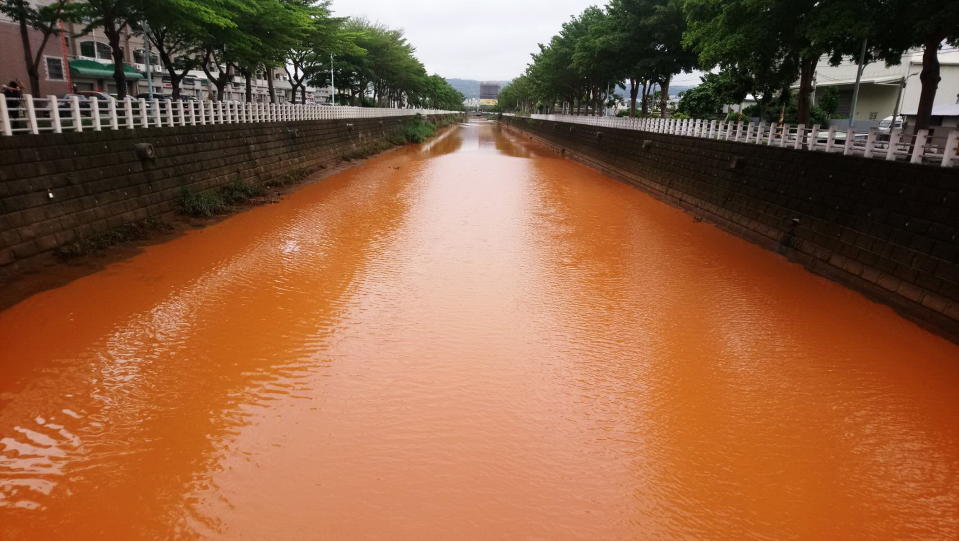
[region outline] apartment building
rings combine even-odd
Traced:
[[[112,94],[118,92],[113,78],[114,64],[109,40],[99,28],[83,34],[83,24],[65,24],[60,36],[51,37],[43,49],[43,61],[40,67],[40,95],[61,95],[74,91],[101,91]],[[171,80],[163,68],[155,51],[148,51],[144,38],[126,29],[123,33],[121,41],[128,94],[135,96],[147,92],[152,81],[154,95],[170,95],[173,89]],[[19,79],[29,86],[29,79],[25,65],[19,25],[0,15],[0,77],[3,83]],[[202,69],[189,71],[180,84],[180,94],[200,99],[215,99],[216,89]],[[280,68],[270,72],[278,103],[293,101],[292,86],[284,69]],[[270,102],[267,74],[261,71],[253,81],[253,102]],[[235,76],[225,89],[223,100],[244,101],[246,88],[243,77]],[[329,90],[307,87],[306,100],[313,103],[329,100]],[[30,29],[29,33],[34,52],[40,45],[43,39],[40,32]],[[146,60],[149,53],[150,68],[148,73]],[[36,95],[38,91],[27,88],[29,93]]]

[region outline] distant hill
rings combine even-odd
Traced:
[[[447,78],[448,83],[464,95],[467,99],[472,98],[479,98],[479,89],[481,81],[475,80],[465,79]],[[502,86],[506,86],[510,81],[482,81],[483,82],[491,82],[498,83]]]

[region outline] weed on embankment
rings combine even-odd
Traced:
[[[159,231],[169,231],[173,226],[160,218],[152,217],[143,220],[127,223],[103,232],[80,238],[57,248],[57,255],[64,260],[72,259],[101,251],[112,246],[127,242],[146,240]]]
[[[182,213],[188,216],[197,217],[210,217],[227,212],[232,205],[265,194],[264,188],[258,184],[239,180],[234,181],[215,190],[196,192],[186,187],[181,188],[179,206]]]

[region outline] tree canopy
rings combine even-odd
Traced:
[[[111,46],[117,95],[122,98],[127,92],[124,58],[125,30],[129,30],[147,39],[172,86],[173,98],[180,96],[180,83],[191,70],[203,69],[220,100],[236,76],[246,81],[246,101],[253,100],[252,81],[260,77],[267,79],[271,100],[276,101],[273,70],[285,70],[291,86],[294,101],[306,102],[306,85],[329,85],[331,73],[336,80],[338,101],[358,105],[420,106],[453,109],[462,108],[463,96],[438,75],[428,73],[402,31],[362,20],[335,17],[328,0],[53,0],[40,4],[26,0],[0,0],[0,11],[20,25],[24,43],[24,57],[33,93],[40,93],[39,67],[46,42],[60,33],[60,22],[82,22],[83,32],[102,31]],[[41,32],[42,42],[37,50],[29,38],[30,29]]]
[[[952,0],[668,0],[610,0],[604,8],[591,7],[564,24],[557,34],[534,54],[524,74],[503,90],[502,109],[595,113],[604,87],[615,83],[629,90],[630,114],[650,114],[649,97],[659,87],[659,114],[665,115],[669,85],[674,75],[697,69],[718,75],[705,77],[700,91],[688,93],[681,106],[688,115],[692,111],[719,115],[715,100],[740,103],[747,94],[754,95],[762,114],[778,110],[780,117],[795,112],[796,121],[809,124],[818,115],[812,102],[815,68],[824,57],[837,64],[844,59],[857,59],[865,48],[865,62],[899,63],[907,50],[918,46],[924,53],[918,128],[927,127],[940,76],[937,55],[942,44],[959,44],[959,3]]]

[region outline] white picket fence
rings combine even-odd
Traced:
[[[281,122],[307,120],[375,118],[399,116],[453,114],[457,112],[431,109],[368,108],[361,107],[234,102],[230,101],[184,101],[135,99],[128,97],[122,100],[89,98],[82,100],[77,96],[62,98],[51,96],[39,99],[26,94],[21,99],[10,102],[16,106],[11,107],[5,99],[0,98],[0,135],[9,136],[20,134],[56,133],[240,123]]]
[[[530,117],[536,119],[649,132],[764,145],[811,151],[818,151],[921,164],[939,165],[943,167],[956,166],[959,149],[959,130],[952,130],[945,136],[930,136],[928,130],[920,130],[914,134],[905,134],[898,128],[882,135],[875,127],[866,132],[840,131],[833,127],[823,130],[818,124],[808,128],[804,125],[778,124],[691,119],[636,118],[545,114],[535,114]]]

